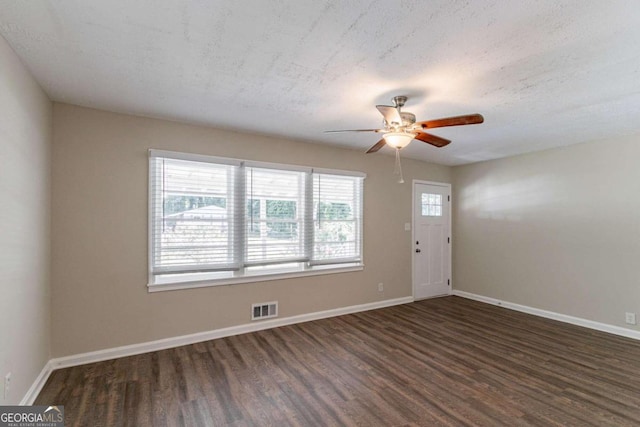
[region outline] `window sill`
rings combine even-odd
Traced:
[[[266,274],[263,272],[246,273],[241,276],[217,279],[212,278],[205,275],[199,276],[201,279],[186,280],[184,275],[170,278],[156,279],[156,283],[148,283],[148,292],[170,291],[175,290],[229,285],[267,281],[311,276],[333,274],[360,271],[364,270],[364,264],[352,263],[354,264],[330,265],[322,265],[316,266],[302,270],[297,269],[293,270],[281,270]]]

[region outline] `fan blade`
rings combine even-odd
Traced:
[[[483,123],[484,119],[482,115],[478,114],[472,114],[468,115],[460,116],[438,119],[415,123],[425,129],[437,128],[441,127],[454,126],[476,124]]]
[[[391,126],[395,125],[397,126],[402,125],[402,120],[397,108],[392,106],[378,105],[376,107],[384,117],[388,125]]]
[[[334,130],[324,131],[324,133],[332,133],[351,132],[381,132],[384,130],[380,129],[355,129],[353,130]]]
[[[386,143],[384,139],[382,139],[380,140],[368,150],[366,152],[367,154],[372,153],[374,153],[380,150]]]
[[[432,145],[438,147],[443,147],[451,143],[451,141],[434,135],[423,132],[417,132],[415,138],[421,141]]]

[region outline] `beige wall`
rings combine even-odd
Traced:
[[[2,37],[0,38],[0,284],[0,404],[14,404],[21,400],[49,358],[50,310],[49,278],[50,262],[49,254],[50,204],[50,165],[52,104]],[[9,372],[13,373],[8,399],[4,401],[4,375]]]
[[[53,292],[53,331],[52,354],[56,357],[248,323],[251,303],[278,300],[281,317],[411,295],[411,238],[403,223],[411,221],[411,178],[450,182],[450,168],[404,159],[403,164],[406,183],[399,186],[392,175],[394,158],[388,155],[366,155],[362,152],[125,115],[115,114],[57,103],[54,107],[52,262]],[[364,257],[365,271],[236,285],[151,293],[147,293],[147,193],[148,153],[150,148],[340,169],[363,171],[368,174],[365,184]],[[377,282],[385,283],[384,293],[377,292]]]
[[[640,135],[613,140],[590,143],[454,168],[454,288],[460,290],[618,326],[624,326],[624,312],[640,312]]]

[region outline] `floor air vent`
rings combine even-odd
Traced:
[[[272,302],[252,304],[252,320],[259,320],[267,318],[277,317],[278,313],[278,301]]]

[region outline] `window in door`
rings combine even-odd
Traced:
[[[436,216],[434,217],[442,216],[442,195],[437,194],[421,193],[421,215],[424,216]]]

